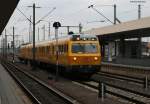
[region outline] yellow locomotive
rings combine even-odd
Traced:
[[[59,67],[61,67],[59,70],[67,72],[71,72],[88,73],[92,74],[93,73],[100,69],[101,59],[100,45],[97,37],[92,35],[89,35],[82,34],[78,35],[70,35],[66,37],[60,38],[58,40],[58,59]],[[35,45],[36,53],[35,55],[36,63],[39,64],[56,65],[57,58],[56,47],[56,40],[48,40],[50,41],[45,41],[36,43]],[[26,45],[22,45],[20,49],[19,55],[19,59],[26,62],[32,62],[32,44],[28,44]]]

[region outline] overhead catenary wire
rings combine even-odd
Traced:
[[[17,9],[26,19],[32,23],[32,21],[21,11],[18,7]]]
[[[36,24],[40,22],[42,20],[43,20],[53,12],[56,8],[55,6],[52,10],[45,15],[40,19],[38,19],[40,20],[36,22]]]
[[[93,5],[89,5],[91,6],[88,6],[88,8],[91,8],[95,11],[100,15],[110,22],[110,23],[115,24],[113,22],[102,13],[97,10],[98,9],[93,8]]]

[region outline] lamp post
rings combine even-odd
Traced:
[[[58,47],[58,28],[62,26],[61,25],[60,22],[54,22],[53,25],[54,29],[55,27],[55,31],[56,45],[56,74],[55,81],[57,81],[59,76],[59,71],[58,66],[59,68],[58,55],[58,50],[59,52]]]

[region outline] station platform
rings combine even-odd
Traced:
[[[149,61],[150,63],[150,58],[139,58],[141,59],[135,58],[129,58],[123,57],[125,58],[117,58],[119,57],[115,58],[111,61],[106,60],[108,59],[103,59],[103,62],[108,63],[120,64],[127,65],[137,66],[140,67],[138,66],[145,67],[150,67]]]
[[[148,70],[149,71],[150,70],[150,66],[139,65],[129,64],[120,63],[110,62],[104,62],[104,61],[100,64],[104,65],[117,66],[129,68],[139,69]],[[148,60],[148,62],[149,62],[149,61]]]
[[[21,89],[9,74],[3,67],[0,63],[0,104],[32,104],[30,100]]]

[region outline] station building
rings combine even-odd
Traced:
[[[146,17],[141,19],[122,23],[110,26],[99,28],[95,28],[86,32],[86,33],[98,35],[99,41],[101,45],[101,50],[103,58],[103,61],[108,62],[122,64],[133,65],[146,66],[150,66],[150,26],[150,17]]]

